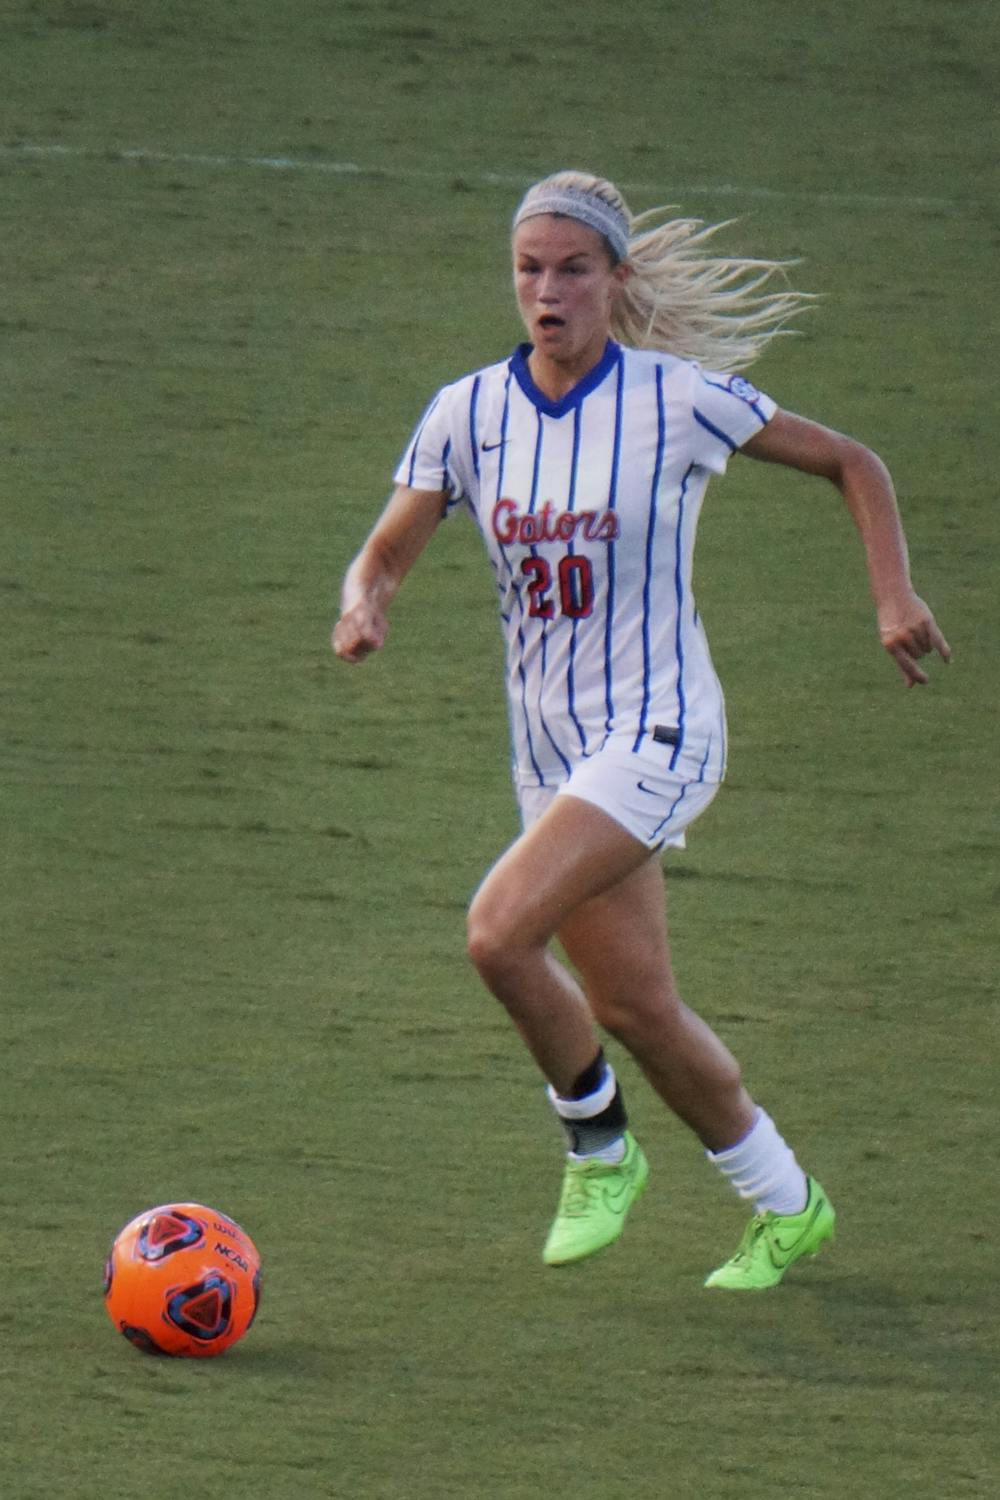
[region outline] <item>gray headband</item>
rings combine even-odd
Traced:
[[[549,214],[565,215],[580,221],[606,238],[619,261],[624,261],[628,254],[628,224],[624,215],[617,209],[596,195],[570,187],[551,187],[528,195],[515,213],[514,228],[531,217]]]

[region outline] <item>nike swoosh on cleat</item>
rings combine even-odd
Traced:
[[[808,1222],[789,1244],[784,1243],[775,1235],[773,1239],[774,1248],[782,1255],[786,1257],[792,1256],[799,1245],[810,1233],[823,1209],[823,1202],[821,1201],[816,1204]]]
[[[631,1171],[614,1185],[608,1184],[601,1185],[601,1194],[606,1207],[612,1212],[618,1214],[624,1213],[636,1196],[640,1177],[640,1173],[638,1163],[636,1169]]]
[[[616,1214],[624,1213],[630,1202],[631,1183],[627,1181],[614,1190],[606,1186],[601,1190],[604,1203],[609,1211]]]

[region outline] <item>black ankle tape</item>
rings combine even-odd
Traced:
[[[604,1080],[607,1064],[602,1047],[592,1063],[579,1074],[566,1098],[576,1100],[582,1099],[597,1091]]]
[[[620,1086],[616,1088],[615,1093],[609,1105],[597,1115],[586,1119],[562,1120],[571,1152],[582,1155],[599,1151],[621,1137],[627,1128],[628,1119]]]

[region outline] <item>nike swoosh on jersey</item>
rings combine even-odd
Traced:
[[[659,797],[663,795],[662,793],[646,786],[641,779],[637,783],[637,789],[648,795]]]
[[[497,442],[493,443],[482,442],[481,448],[483,452],[490,452],[500,448],[506,444],[508,440],[507,438],[503,438]]]

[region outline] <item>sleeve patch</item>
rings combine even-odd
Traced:
[[[727,382],[727,388],[730,393],[749,403],[753,404],[759,400],[762,393],[741,375],[731,375]]]

